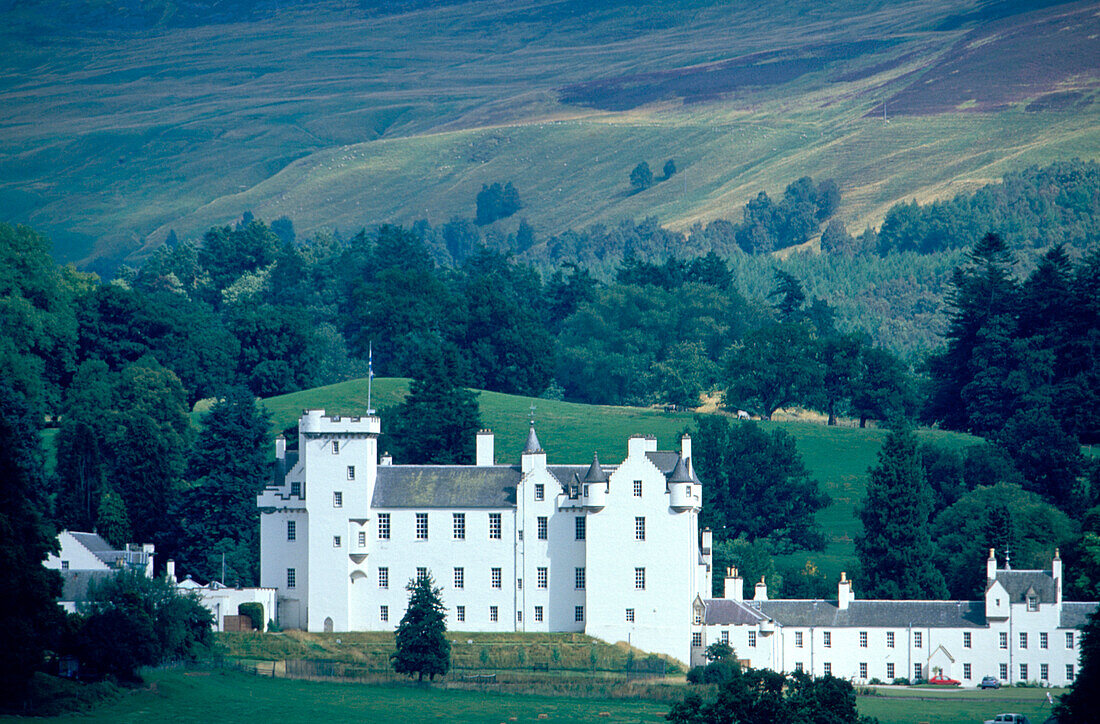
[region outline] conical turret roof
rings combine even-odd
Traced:
[[[694,482],[689,470],[685,457],[679,457],[675,466],[668,478],[668,482],[674,483]]]
[[[606,483],[608,480],[608,476],[602,468],[598,460],[598,455],[594,453],[593,461],[585,475],[583,482],[588,483]]]
[[[522,454],[528,454],[542,452],[542,449],[533,425],[530,428],[526,443]]]

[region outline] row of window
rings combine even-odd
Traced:
[[[586,567],[576,567],[574,571],[575,575],[574,582],[576,590],[586,590]],[[548,589],[548,567],[536,567],[536,584],[539,589]],[[490,582],[491,588],[498,589],[502,588],[502,567],[490,567]],[[453,587],[457,589],[463,589],[465,581],[465,567],[453,567]],[[635,567],[635,590],[644,590],[646,586],[646,569],[642,567]],[[389,588],[389,567],[378,567],[378,587],[384,589]],[[417,567],[417,580],[427,576],[427,567]],[[522,589],[522,579],[517,579],[517,588]],[[754,637],[756,632],[751,632]]]
[[[464,540],[466,536],[466,513],[452,513],[453,539]],[[391,519],[389,513],[378,513],[378,539],[391,539]],[[489,539],[501,539],[501,513],[489,513],[488,535]],[[416,513],[416,539],[428,540],[428,513]],[[536,520],[537,538],[541,540],[548,540],[548,516],[538,516]],[[638,515],[635,519],[635,540],[646,541],[646,518]],[[586,518],[578,515],[575,519],[575,540],[586,540]],[[342,493],[334,492],[334,506],[342,507]],[[296,540],[293,536],[293,525],[291,521],[288,525],[288,540]]]
[[[913,648],[923,648],[923,632],[913,630],[912,635]],[[895,648],[896,640],[895,631],[886,631],[886,648]],[[1048,632],[1039,632],[1039,649],[1047,649],[1049,645]],[[1028,649],[1029,636],[1028,632],[1019,632],[1019,648]],[[999,648],[1008,649],[1008,632],[999,632]],[[794,634],[794,644],[796,648],[803,648],[803,632],[797,630]],[[859,647],[868,648],[868,632],[862,630],[859,634]],[[972,632],[963,632],[963,648],[972,648]],[[823,646],[831,649],[832,641],[832,633],[828,631],[823,631]],[[1065,632],[1066,648],[1072,649],[1074,645],[1074,632]]]
[[[466,621],[466,605],[456,605],[455,610],[455,616],[456,622],[461,623]],[[499,622],[499,607],[495,605],[489,605],[489,622]],[[534,606],[534,622],[544,622],[544,606]],[[574,622],[584,622],[584,606],[574,606]],[[389,622],[389,606],[381,604],[379,613],[381,622]],[[516,611],[517,622],[523,623],[523,611]],[[628,609],[628,621],[633,621],[633,609]]]
[[[545,486],[541,483],[536,483],[534,486],[534,500],[539,501],[543,501],[545,498]],[[636,479],[633,484],[633,493],[634,497],[642,497],[642,481]]]

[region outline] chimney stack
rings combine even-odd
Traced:
[[[681,455],[686,461],[691,459],[692,455],[692,444],[691,437],[685,433],[681,439]]]
[[[1062,583],[1063,575],[1062,560],[1060,556],[1060,550],[1056,547],[1052,564],[1052,575],[1055,585],[1055,601],[1058,605],[1062,603],[1062,593],[1063,587]]]
[[[997,573],[997,563],[994,548],[989,548],[989,555],[987,561],[987,581],[992,581],[996,579]]]
[[[851,586],[851,582],[846,577],[846,572],[842,571],[840,581],[838,585],[838,610],[847,610],[853,598]]]
[[[754,600],[759,601],[768,601],[767,587],[766,584],[765,579],[762,575],[761,581],[755,585],[755,589]]]
[[[174,560],[168,560],[166,563],[166,576],[173,585],[177,583],[177,579],[175,569],[175,564]]]
[[[724,580],[724,598],[732,600],[736,602],[743,602],[743,580],[734,566],[727,568],[726,576]]]
[[[281,460],[285,459],[286,451],[286,438],[281,434],[275,438],[275,449],[276,459]]]
[[[491,430],[487,429],[482,429],[477,433],[476,440],[476,457],[475,464],[479,467],[486,467],[495,465],[494,440],[494,436]]]

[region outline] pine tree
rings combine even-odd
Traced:
[[[473,462],[476,431],[481,428],[477,394],[454,383],[454,374],[443,359],[443,353],[437,350],[427,350],[425,363],[411,383],[408,397],[389,414],[391,432],[385,442],[403,464],[469,464]]]
[[[435,587],[430,573],[410,581],[405,588],[410,593],[408,606],[395,634],[396,652],[390,657],[396,672],[418,677],[421,682],[426,674],[432,681],[436,675],[445,675],[450,668],[450,643],[446,637],[445,609],[441,597],[441,588]]]
[[[1069,691],[1061,697],[1053,713],[1061,724],[1082,724],[1095,721],[1096,714],[1100,709],[1100,609],[1093,612],[1082,634],[1080,645],[1080,667],[1078,675]]]
[[[108,488],[102,494],[98,508],[96,522],[96,530],[106,541],[119,550],[132,540],[132,531],[127,511],[121,497],[112,489]]]
[[[911,430],[900,428],[891,431],[881,449],[877,466],[871,469],[866,495],[860,514],[864,530],[856,542],[856,549],[862,566],[863,578],[860,584],[861,595],[871,598],[896,599],[932,599],[946,597],[947,591],[943,576],[932,564],[933,550],[928,525],[932,507],[932,496],[924,474],[915,436]]]

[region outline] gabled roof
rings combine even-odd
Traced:
[[[767,616],[751,606],[728,599],[709,599],[704,601],[705,609],[704,624],[733,625],[739,625],[743,624],[752,625],[767,620]]]
[[[680,457],[680,453],[673,451],[650,451],[645,453],[646,457],[666,476],[670,474],[675,467]]]
[[[69,531],[70,535],[79,543],[86,548],[97,558],[108,566],[116,566],[126,558],[127,552],[123,550],[115,549],[99,535],[95,533]]]
[[[284,458],[275,460],[273,466],[272,485],[277,486],[281,486],[285,485],[286,475],[296,465],[299,458],[299,451],[286,451]]]
[[[747,601],[742,605],[784,626],[802,627],[819,626],[824,627],[903,628],[910,625],[933,628],[952,627],[964,628],[985,626],[984,605],[980,602],[958,601],[901,601],[857,600],[850,603],[848,610],[840,610],[835,601],[778,599],[766,601]],[[741,614],[721,604],[725,599],[708,600],[708,623],[725,624],[740,623]],[[710,621],[709,607],[716,603],[714,621]],[[724,614],[739,619],[730,621],[720,620]]]
[[[998,570],[996,581],[1002,585],[1008,594],[1011,603],[1021,603],[1026,601],[1028,590],[1033,589],[1038,596],[1040,603],[1054,603],[1056,599],[1056,586],[1051,572],[1039,570]]]
[[[372,503],[375,508],[497,508],[515,507],[516,503],[516,489],[521,477],[520,468],[512,466],[379,466]]]

